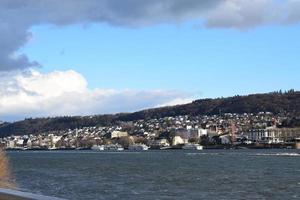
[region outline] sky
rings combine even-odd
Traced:
[[[87,115],[136,111],[142,109],[187,103],[199,98],[214,98],[293,89],[300,90],[300,68],[299,59],[300,39],[300,0],[212,0],[208,1],[188,0],[88,0],[84,1],[76,0],[27,0],[1,0],[0,5],[0,31],[2,35],[0,39],[0,109],[0,120],[14,121],[29,117],[38,117],[70,115]]]

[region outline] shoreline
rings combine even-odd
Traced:
[[[179,148],[174,147],[176,148],[161,149],[157,149],[151,148],[145,152],[150,151],[194,151],[213,150],[261,150],[269,150],[267,149],[274,150],[276,149],[281,150],[279,149],[286,150],[300,150],[296,148],[291,146],[279,147],[269,147],[253,146],[249,147],[239,146],[235,146],[231,147],[227,146],[205,146],[204,145],[203,150],[187,150]],[[54,152],[57,151],[83,151],[102,152],[119,152],[126,151],[137,152],[131,150],[125,149],[121,151],[105,150],[93,150],[89,148],[75,149],[77,148],[71,148],[51,149],[46,149],[40,148],[42,149],[5,149],[6,152],[23,152],[42,151]],[[144,151],[138,151],[140,152],[144,152]]]

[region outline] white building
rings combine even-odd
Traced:
[[[172,143],[174,146],[188,143],[188,140],[186,139],[184,139],[180,136],[175,136],[172,141]]]
[[[13,140],[8,140],[6,143],[6,148],[14,148],[15,146],[15,141]]]
[[[198,129],[198,133],[200,137],[206,135],[208,135],[208,133],[207,129],[200,129],[202,128]]]
[[[282,139],[282,131],[279,129],[273,127],[269,127],[265,129],[254,129],[249,131],[248,136],[249,140],[253,141],[254,142],[265,144],[276,144],[285,142]]]
[[[113,131],[111,134],[111,139],[116,138],[127,137],[128,136],[128,132],[117,131]]]
[[[18,138],[17,140],[16,138],[15,144],[16,146],[21,147],[24,145],[24,140],[20,138]]]

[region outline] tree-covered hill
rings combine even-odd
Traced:
[[[112,125],[120,121],[130,121],[142,119],[160,118],[162,117],[184,115],[211,115],[223,113],[246,113],[271,112],[278,115],[280,113],[285,114],[290,117],[290,120],[286,122],[285,126],[295,126],[300,125],[299,119],[300,113],[300,92],[291,90],[287,92],[275,92],[264,94],[256,94],[244,96],[237,96],[225,98],[207,99],[197,100],[189,104],[166,107],[145,110],[126,114],[127,113],[112,115],[108,115],[86,116],[82,117],[78,116],[74,117],[58,117],[46,118],[26,119],[22,121],[11,123],[4,123],[0,125],[0,137],[14,134],[15,135],[33,134],[50,131],[73,129],[82,127],[95,126],[103,126]]]
[[[145,110],[125,115],[119,116],[119,119],[124,120],[134,120],[148,118],[182,115],[211,115],[223,113],[247,113],[270,112],[276,114],[280,113],[296,115],[300,114],[300,92],[296,92],[292,90],[284,93],[280,92],[276,92],[264,94],[256,94],[244,96],[236,96],[227,98],[207,99],[197,100],[189,104],[167,107]]]

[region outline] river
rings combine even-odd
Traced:
[[[174,151],[120,152],[67,151],[38,151],[8,152],[13,173],[19,188],[29,192],[75,200],[84,199],[102,199],[109,200],[132,199],[148,200],[217,199],[300,199],[300,150],[206,150],[197,152],[189,151],[173,150]]]

